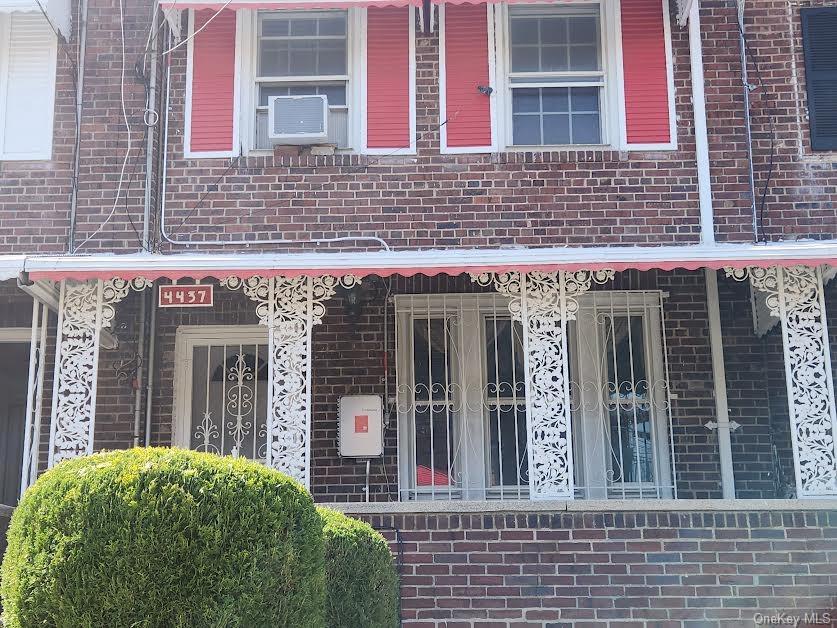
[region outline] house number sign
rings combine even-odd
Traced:
[[[158,307],[163,308],[204,307],[212,307],[214,304],[214,293],[212,284],[185,284],[181,285],[159,285],[159,294]]]

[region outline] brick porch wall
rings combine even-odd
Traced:
[[[754,614],[830,612],[837,622],[837,512],[622,512],[610,511],[465,514],[412,514],[356,515],[377,527],[398,529],[403,542],[402,601],[404,625],[455,628],[519,626],[660,627],[754,626]]]

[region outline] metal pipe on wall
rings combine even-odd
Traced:
[[[748,76],[746,48],[746,37],[744,27],[744,0],[739,0],[737,7],[737,25],[739,33],[739,39],[741,74],[743,93],[745,124],[745,132],[747,149],[748,169],[748,181],[750,190],[753,234],[754,242],[759,242],[759,225],[754,174],[752,136],[750,106],[750,95],[751,87]]]
[[[151,296],[151,309],[149,325],[149,329],[148,358],[147,363],[148,367],[146,383],[145,428],[145,435],[144,442],[145,446],[149,446],[151,439],[152,403],[153,397],[154,375],[154,367],[156,348],[156,329],[157,299],[158,291],[154,289]]]
[[[140,320],[137,345],[137,368],[134,383],[134,416],[133,439],[133,446],[138,447],[140,443],[142,421],[143,369],[146,368],[145,360],[146,348],[146,336],[147,296],[144,292],[140,295],[141,301],[139,319]]]
[[[75,236],[78,200],[78,182],[80,166],[80,152],[84,73],[86,50],[88,0],[81,0],[79,11],[79,37],[77,61],[76,92],[76,133],[73,152],[73,172],[71,186],[70,211],[68,237],[68,253],[73,254],[75,250]]]
[[[143,225],[141,241],[142,250],[149,251],[151,247],[150,238],[152,203],[152,188],[154,184],[153,172],[154,152],[154,136],[153,129],[157,128],[159,120],[159,114],[156,109],[157,88],[158,38],[155,33],[151,41],[149,83],[148,99],[144,115],[144,123],[147,129],[146,138],[146,162]],[[152,30],[156,31],[156,23],[158,4],[155,4],[152,14]]]

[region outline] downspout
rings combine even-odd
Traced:
[[[700,215],[701,245],[715,246],[713,206],[710,172],[710,165],[704,89],[704,71],[702,59],[702,50],[699,0],[692,0],[688,17],[689,48],[694,122],[696,161]]]
[[[731,445],[731,425],[729,417],[721,323],[720,319],[717,271],[706,267],[705,272],[707,303],[716,413],[716,422],[707,424],[708,429],[717,429],[722,489],[722,498],[727,499],[735,499],[735,484]]]
[[[80,153],[81,131],[82,110],[87,26],[88,0],[81,0],[79,12],[79,36],[76,83],[76,130],[73,153],[74,157],[73,170],[71,185],[70,210],[68,238],[68,253],[73,254],[75,250],[75,238],[78,197],[78,184],[80,165]]]
[[[138,447],[140,443],[142,420],[143,369],[146,367],[145,360],[146,326],[147,303],[148,299],[147,294],[143,292],[141,296],[141,303],[139,317],[140,322],[139,331],[139,335],[137,343],[137,368],[134,383],[134,413],[133,446]],[[151,375],[151,371],[149,367],[149,379]]]
[[[746,37],[744,29],[744,23],[743,0],[739,0],[737,7],[737,25],[739,33],[740,62],[741,66],[741,77],[743,93],[746,142],[747,148],[748,170],[748,181],[750,190],[752,219],[753,237],[755,243],[759,243],[759,229],[758,212],[756,202],[756,191],[754,173],[750,106],[750,94],[751,88],[748,77],[746,47]]]
[[[145,434],[144,442],[145,446],[149,446],[151,442],[151,432],[152,410],[153,393],[155,366],[156,332],[157,296],[157,291],[153,289],[151,297],[151,310],[149,326],[149,344],[147,364],[148,365],[146,390],[145,421]]]

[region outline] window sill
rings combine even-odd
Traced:
[[[837,511],[837,499],[708,499],[704,500],[692,499],[677,500],[673,499],[647,500],[516,500],[442,501],[327,503],[321,504],[348,514],[476,514],[503,513],[574,512],[745,512],[768,511]]]

